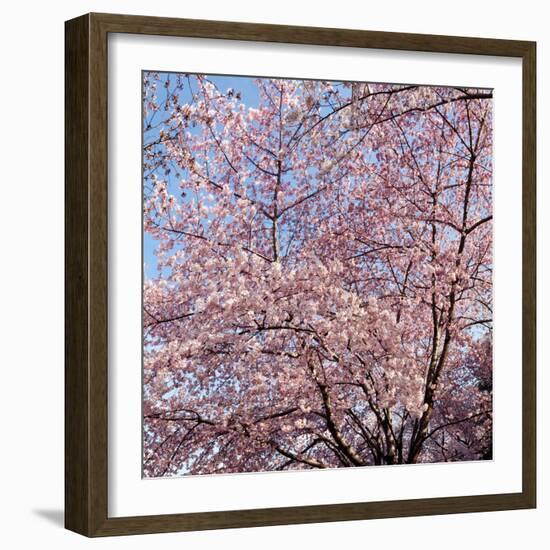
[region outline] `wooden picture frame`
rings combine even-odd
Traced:
[[[88,536],[101,536],[323,522],[531,508],[536,506],[536,134],[536,47],[535,42],[241,23],[103,14],[89,14],[65,22],[65,68],[66,86],[65,109],[65,237],[65,305],[65,528]],[[523,215],[522,414],[522,491],[517,493],[373,502],[130,517],[108,517],[108,417],[107,394],[108,366],[107,341],[108,308],[107,121],[107,37],[109,33],[119,33],[336,46],[444,53],[516,57],[522,60],[523,120],[522,211]]]

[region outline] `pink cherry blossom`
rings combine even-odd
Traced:
[[[144,74],[144,233],[154,243],[158,275],[145,277],[143,292],[144,378],[144,476],[152,477],[188,474],[264,471],[489,459],[492,455],[492,98],[491,90],[405,85],[271,79],[232,79],[231,86],[219,85],[215,76]],[[257,102],[248,101],[239,86],[244,82],[257,91]]]

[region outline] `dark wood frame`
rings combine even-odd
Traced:
[[[350,520],[531,508],[536,506],[536,138],[536,46],[533,42],[318,28],[103,14],[88,14],[66,22],[65,175],[66,294],[65,373],[65,527],[87,536],[101,536]],[[108,422],[107,391],[108,369],[107,338],[107,245],[107,87],[107,33],[123,33],[372,48],[513,57],[522,58],[523,74],[523,169],[522,175],[523,241],[522,395],[523,399],[522,492],[518,493],[246,510],[130,517],[108,517],[108,473],[107,468]]]

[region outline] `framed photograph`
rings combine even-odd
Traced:
[[[531,508],[536,506],[535,297],[535,46],[533,42],[88,13],[66,24],[66,527],[87,537]]]

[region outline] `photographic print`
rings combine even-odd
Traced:
[[[143,72],[142,130],[143,240],[143,477],[148,478],[189,475],[300,470],[483,460],[492,460],[492,232],[493,90],[457,87],[155,72]]]

